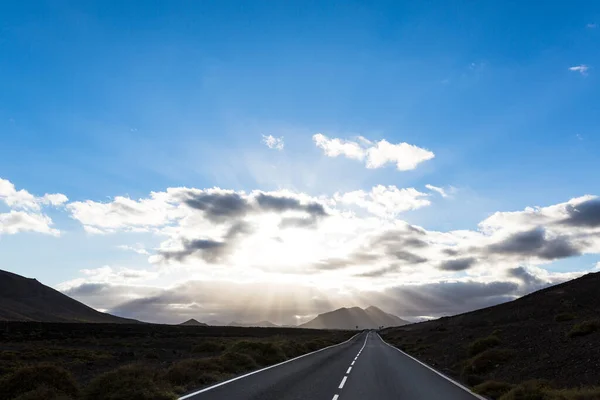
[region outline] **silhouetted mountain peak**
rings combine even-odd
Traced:
[[[358,307],[353,307],[349,308],[343,307],[339,309],[318,315],[316,318],[300,326],[301,328],[332,329],[365,329],[405,325],[407,322],[394,315],[386,313],[377,307],[371,306],[365,309]]]
[[[70,322],[119,323],[136,323],[140,321],[123,318],[100,312],[79,302],[56,290],[44,285],[33,278],[28,278],[6,271],[0,270],[0,320],[9,321]]]

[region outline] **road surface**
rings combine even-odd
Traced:
[[[384,342],[376,332],[363,332],[344,343],[268,368],[183,396],[182,400],[344,400],[392,399],[397,400],[474,400],[483,398],[473,394],[464,387],[428,367]]]

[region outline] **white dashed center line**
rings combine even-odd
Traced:
[[[343,389],[344,386],[352,369],[352,367],[355,363],[363,350],[365,348],[370,332],[368,332],[363,345],[354,359],[351,363],[350,367],[347,369],[346,373],[341,382],[338,388],[339,389]],[[332,399],[333,400],[338,400],[340,395],[336,394],[335,394]]]

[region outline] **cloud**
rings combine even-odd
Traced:
[[[463,258],[445,261],[440,264],[439,269],[447,271],[462,271],[468,269],[475,264],[477,260],[471,256],[467,258]]]
[[[284,143],[283,136],[278,138],[271,135],[262,135],[262,141],[265,145],[271,149],[278,150],[280,151],[284,149]]]
[[[241,217],[248,213],[252,208],[248,201],[242,194],[231,191],[225,191],[218,189],[212,189],[208,191],[190,190],[186,192],[182,193],[186,205],[192,208],[203,211],[205,216],[212,222],[221,222],[229,220],[233,218]]]
[[[10,181],[0,178],[0,201],[6,204],[9,208],[10,212],[0,214],[0,235],[5,234],[14,234],[22,232],[36,232],[55,236],[59,236],[60,231],[51,227],[53,223],[52,219],[40,211],[43,206],[61,206],[69,200],[64,194],[46,194],[40,197],[34,195],[24,189],[16,190],[15,186]]]
[[[451,308],[430,297],[451,298],[458,295],[455,290],[481,288],[481,298],[473,303],[485,306],[520,296],[530,289],[569,278],[563,275],[546,274],[542,267],[552,261],[579,255],[600,253],[600,225],[598,219],[598,197],[588,195],[544,207],[528,207],[522,210],[494,213],[472,229],[449,231],[436,231],[410,224],[398,217],[404,211],[429,205],[429,195],[410,188],[378,185],[369,190],[338,193],[331,196],[315,196],[287,190],[246,192],[221,189],[169,188],[136,200],[119,197],[107,202],[84,201],[77,207],[66,206],[86,229],[95,229],[106,234],[147,230],[162,240],[158,246],[129,246],[149,253],[150,266],[169,278],[168,283],[199,280],[218,286],[255,282],[269,282],[273,285],[315,286],[320,294],[332,292],[327,299],[319,296],[321,303],[346,305],[359,303],[371,295],[382,304],[419,315],[432,315],[472,307],[467,298],[460,297],[461,307]],[[166,317],[182,307],[179,317],[223,312],[222,304],[206,305],[206,299],[191,293],[170,304],[166,299],[175,299],[174,294],[156,299],[157,293],[170,288],[145,288],[144,296],[132,294],[119,304],[130,304],[117,309],[129,316],[158,314]],[[406,309],[386,300],[388,294],[398,301],[409,301]],[[422,288],[420,302],[404,297]],[[80,283],[108,283],[86,275]],[[114,302],[105,305],[95,293],[100,309],[116,308]],[[114,270],[110,283],[121,283]],[[260,293],[255,295],[259,303],[268,300]],[[309,309],[298,309],[299,315],[311,314]],[[144,277],[134,285],[147,284]],[[148,300],[128,303],[140,297]],[[521,265],[525,270],[511,270]]]
[[[312,136],[317,147],[321,148],[327,156],[331,157],[344,156],[348,158],[362,161],[365,157],[366,152],[360,144],[355,142],[335,138],[331,139],[322,134],[318,133]]]
[[[385,140],[381,140],[372,147],[367,149],[367,157],[366,164],[367,168],[379,168],[388,163],[395,163],[398,171],[405,171],[415,169],[420,163],[434,158],[434,153],[428,150],[412,145],[406,143],[392,144]]]
[[[590,29],[594,29],[598,27],[599,26],[595,23],[589,23],[585,26]]]
[[[600,227],[600,199],[596,198],[591,198],[591,199],[575,204],[568,204],[566,207],[566,211],[569,216],[560,222],[563,224],[578,227],[588,227],[592,228],[596,227]]]
[[[0,178],[0,201],[3,201],[8,207],[16,209],[27,209],[37,211],[39,211],[41,206],[44,205],[60,206],[67,202],[68,198],[63,194],[46,194],[40,197],[35,196],[27,191],[28,190],[21,189],[17,191],[13,183],[5,179]]]
[[[392,185],[387,186],[377,185],[368,192],[361,190],[343,193],[335,193],[333,197],[335,201],[343,204],[352,205],[362,208],[375,215],[388,218],[394,218],[399,214],[406,211],[413,210],[427,206],[431,204],[427,198],[427,194],[420,192],[413,188],[404,188],[400,189]]]
[[[581,254],[580,250],[570,243],[566,237],[548,237],[545,229],[540,227],[530,231],[520,232],[513,234],[501,241],[490,245],[487,249],[488,252],[494,253],[518,255],[530,257],[538,257],[542,259],[551,260],[570,257]]]
[[[448,196],[448,195],[444,189],[440,187],[438,187],[428,184],[427,184],[424,186],[428,189],[437,193],[444,198],[447,198]]]
[[[35,213],[29,213],[22,211],[11,210],[9,213],[0,213],[0,235],[5,234],[14,234],[22,232],[36,232],[55,236],[59,236],[60,232],[56,229],[51,228],[52,220],[48,217],[44,215]]]
[[[150,255],[150,253],[144,248],[143,244],[139,243],[137,243],[133,246],[129,245],[118,245],[117,248],[118,248],[125,251],[131,251],[141,255]]]
[[[581,65],[569,67],[569,70],[575,72],[579,72],[581,75],[586,76],[590,67],[586,65],[583,64]]]
[[[405,171],[415,169],[420,163],[434,158],[434,153],[428,150],[406,143],[391,144],[384,139],[378,142],[372,142],[360,136],[358,142],[335,138],[331,139],[320,133],[313,135],[313,140],[317,147],[321,148],[327,156],[331,157],[344,156],[348,158],[360,161],[364,161],[367,168],[372,169],[380,168],[389,163],[394,163],[399,171]]]

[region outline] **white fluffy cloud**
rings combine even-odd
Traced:
[[[283,150],[284,148],[284,141],[282,136],[278,138],[271,135],[262,135],[262,140],[263,144],[264,144],[271,149],[278,150]]]
[[[23,189],[17,190],[12,182],[5,179],[0,178],[0,201],[6,204],[10,208],[10,212],[0,214],[0,234],[15,234],[21,232],[35,232],[57,236],[61,233],[58,230],[51,227],[53,223],[52,219],[40,211],[43,206],[61,206],[69,200],[64,194],[48,194],[38,197]]]
[[[51,228],[52,220],[48,217],[44,215],[36,213],[30,213],[23,211],[18,211],[12,210],[9,212],[0,214],[0,235],[5,234],[14,234],[22,232],[35,232],[59,236],[60,232],[56,229]]]
[[[377,185],[369,192],[361,190],[343,193],[336,193],[333,198],[342,204],[353,205],[366,209],[371,213],[377,216],[387,218],[394,218],[399,214],[403,212],[428,206],[432,203],[427,199],[427,194],[420,192],[413,188],[404,188],[400,189],[394,186],[389,186]]]
[[[11,208],[18,209],[27,209],[39,211],[41,206],[44,205],[60,206],[67,202],[68,198],[62,194],[46,194],[40,197],[35,196],[24,189],[16,190],[14,184],[7,180],[0,178],[0,201],[2,201]]]
[[[389,163],[393,163],[399,171],[405,171],[414,169],[421,163],[435,157],[434,153],[428,150],[406,143],[391,144],[384,139],[377,142],[372,142],[360,136],[357,142],[334,138],[331,139],[320,133],[313,135],[313,140],[317,147],[321,148],[327,156],[332,157],[343,156],[353,159],[365,162],[365,166],[371,169],[380,168]]]

